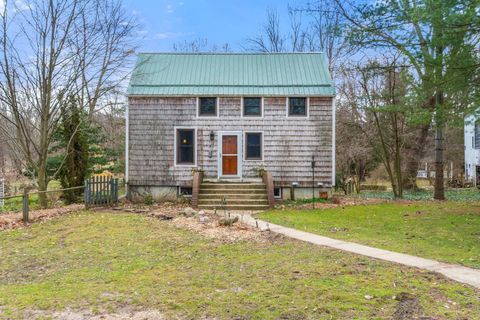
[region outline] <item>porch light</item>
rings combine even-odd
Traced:
[[[215,137],[215,134],[212,130],[210,133],[210,141],[214,141]]]

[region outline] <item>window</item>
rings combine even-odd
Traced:
[[[282,197],[282,189],[280,187],[276,187],[275,189],[274,187],[274,198],[279,199],[283,198]]]
[[[176,164],[183,165],[191,165],[195,164],[195,143],[194,139],[195,135],[195,129],[177,129],[176,139],[177,138],[176,144],[177,148],[176,153]]]
[[[217,115],[217,98],[213,97],[203,97],[199,98],[199,110],[198,115],[201,116],[211,116],[216,117]]]
[[[246,160],[261,160],[262,158],[262,133],[246,133]]]
[[[178,196],[181,197],[191,197],[192,195],[192,188],[188,187],[178,187]]]
[[[288,98],[288,116],[307,116],[307,99],[305,98]]]
[[[261,117],[262,115],[262,99],[260,98],[247,97],[243,99],[243,116],[247,117],[256,116]]]
[[[476,149],[480,149],[480,121],[478,121],[475,123],[474,136],[474,148]]]

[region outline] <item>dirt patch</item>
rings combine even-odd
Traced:
[[[420,303],[418,299],[413,295],[405,292],[401,292],[395,298],[398,302],[396,309],[392,317],[393,320],[409,320],[414,319],[431,320],[435,320],[434,318],[423,316],[423,308]]]
[[[82,320],[86,319],[91,320],[158,320],[168,319],[156,310],[129,310],[127,309],[119,311],[115,313],[107,313],[99,312],[94,314],[90,311],[75,311],[68,309],[63,311],[59,311],[31,310],[25,312],[25,319],[42,319],[46,318],[68,320]]]
[[[0,230],[6,230],[24,227],[32,223],[43,222],[59,216],[78,211],[84,209],[84,204],[73,204],[66,206],[53,208],[49,209],[35,210],[29,212],[29,218],[30,222],[26,224],[22,221],[22,212],[16,212],[12,213],[0,214]]]
[[[317,209],[328,209],[349,206],[378,204],[382,203],[389,202],[389,200],[382,199],[364,198],[340,197],[336,197],[332,199],[332,202],[315,202],[314,206],[316,210]],[[293,203],[283,204],[281,203],[277,205],[274,208],[283,210],[288,209],[312,209],[313,205],[312,203]]]

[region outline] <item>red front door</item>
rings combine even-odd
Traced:
[[[238,160],[237,135],[223,135],[222,138],[222,175],[238,175]]]

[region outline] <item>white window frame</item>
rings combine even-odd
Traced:
[[[264,116],[264,97],[254,96],[244,96],[246,97],[241,97],[241,118],[246,119],[262,119]],[[245,115],[244,112],[244,98],[260,98],[261,100],[261,115],[259,116]]]
[[[258,130],[247,130],[249,131],[244,131],[243,136],[244,143],[244,148],[243,152],[244,156],[244,161],[264,161],[264,156],[265,144],[264,142],[265,138],[264,131]],[[249,133],[259,133],[262,135],[261,140],[261,158],[259,159],[247,159],[247,144],[246,135]]]
[[[220,106],[219,102],[220,98],[216,96],[203,96],[201,97],[197,97],[196,106],[197,104],[197,110],[196,114],[197,118],[204,119],[215,119],[219,118],[220,111],[219,110],[219,106]],[[209,115],[203,116],[205,115],[200,115],[200,99],[202,98],[215,98],[216,100],[216,114],[215,116]]]
[[[300,96],[289,96],[287,97],[286,98],[286,117],[290,119],[305,119],[309,118],[310,101],[310,97]],[[298,116],[293,115],[289,115],[289,99],[291,98],[305,98],[306,100],[306,115]]]
[[[174,129],[174,166],[177,167],[196,167],[197,165],[198,158],[197,157],[198,142],[197,135],[197,127],[181,126],[175,126]],[[178,130],[194,130],[194,163],[192,164],[187,164],[177,163],[177,157],[178,149],[177,151],[178,146],[177,141],[177,134]]]

